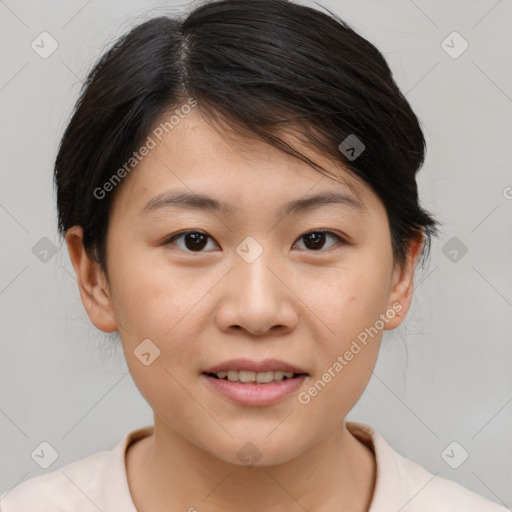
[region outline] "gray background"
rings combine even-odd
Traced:
[[[445,1],[330,1],[322,2],[383,51],[396,80],[422,122],[428,144],[428,156],[419,178],[422,201],[444,223],[440,239],[433,244],[430,262],[417,277],[413,306],[403,326],[385,337],[377,367],[368,388],[348,418],[375,426],[396,450],[442,476],[447,477],[512,508],[512,270],[512,154],[512,4],[511,0]],[[128,0],[77,0],[57,2],[0,0],[0,47],[1,169],[0,218],[2,241],[0,272],[0,309],[1,313],[0,406],[0,493],[21,481],[44,472],[30,456],[43,440],[55,447],[59,457],[46,471],[54,470],[71,461],[113,446],[128,430],[152,423],[152,412],[138,392],[126,368],[122,351],[91,325],[82,306],[67,251],[57,238],[51,163],[87,70],[113,39],[144,18],[177,10],[177,3]],[[45,60],[31,48],[31,42],[45,30],[58,42],[58,49]],[[455,30],[470,44],[467,50],[455,59],[440,44]],[[458,442],[450,461],[454,465],[465,449],[470,457],[457,469],[450,468],[441,454],[452,441]],[[461,41],[447,39],[453,53],[461,48]],[[56,245],[58,253],[48,253],[44,263],[42,249]]]

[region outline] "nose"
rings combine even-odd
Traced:
[[[284,334],[294,329],[298,321],[298,311],[297,304],[300,302],[293,291],[294,286],[291,280],[291,272],[287,271],[272,258],[268,252],[264,251],[256,260],[249,263],[242,258],[236,257],[232,269],[223,280],[222,287],[221,301],[216,311],[216,320],[219,328],[224,331],[243,329],[255,336]]]

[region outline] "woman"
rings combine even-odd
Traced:
[[[283,0],[232,0],[205,3],[181,21],[165,17],[151,19],[127,33],[104,55],[91,72],[60,145],[55,167],[60,232],[64,235],[85,308],[92,323],[102,331],[118,333],[135,384],[154,411],[154,425],[128,432],[117,446],[29,480],[9,492],[0,502],[4,512],[51,510],[139,512],[249,510],[331,512],[501,511],[506,509],[449,480],[438,477],[394,451],[374,427],[344,420],[367,386],[376,362],[383,332],[399,326],[411,304],[415,265],[426,256],[437,222],[419,203],[415,176],[424,161],[425,143],[418,119],[399,90],[381,53],[336,16]]]

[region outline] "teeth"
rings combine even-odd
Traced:
[[[222,371],[215,373],[219,379],[226,379],[233,382],[242,382],[246,383],[251,382],[263,383],[278,382],[284,380],[284,377],[288,379],[293,378],[294,372],[276,371],[257,372],[244,370],[229,370],[227,371]]]
[[[268,371],[266,372],[259,372],[255,374],[256,382],[261,383],[268,383],[274,380],[274,372],[272,371]],[[242,381],[242,377],[240,376],[240,377]]]
[[[238,371],[234,370],[228,370],[227,373],[227,377],[229,381],[237,381],[239,380],[238,375]]]

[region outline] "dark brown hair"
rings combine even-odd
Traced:
[[[128,161],[164,112],[177,108],[184,99],[192,97],[206,117],[237,126],[280,149],[309,163],[320,172],[328,172],[286,143],[281,134],[292,131],[312,148],[334,159],[377,194],[387,211],[395,260],[401,263],[405,260],[410,242],[424,233],[423,257],[429,251],[431,235],[436,234],[436,220],[419,205],[416,174],[424,162],[425,142],[419,121],[399,89],[383,56],[376,48],[337,16],[285,0],[223,0],[204,3],[182,18],[156,17],[137,26],[121,37],[97,62],[87,78],[71,119],[61,141],[55,164],[59,231],[62,236],[70,226],[81,225],[84,231],[84,246],[106,271],[105,243],[112,200],[119,187],[99,199],[94,192]],[[356,159],[348,158],[339,145],[349,136],[356,136],[366,147]]]

